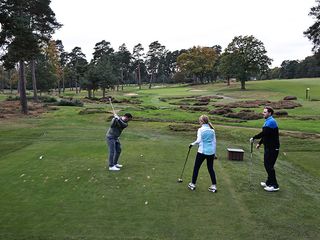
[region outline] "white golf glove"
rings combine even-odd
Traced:
[[[119,119],[121,118],[116,114],[115,113],[114,118]]]
[[[253,143],[254,141],[254,139],[252,138],[250,138],[250,143]]]

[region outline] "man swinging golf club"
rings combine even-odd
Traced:
[[[193,172],[192,181],[188,185],[189,190],[195,190],[199,170],[202,164],[205,159],[207,160],[207,168],[210,175],[211,180],[212,184],[208,189],[208,191],[213,192],[217,192],[216,183],[216,179],[215,172],[213,166],[216,150],[216,141],[215,132],[213,127],[209,121],[208,116],[204,115],[199,117],[199,122],[201,126],[197,132],[197,138],[194,142],[189,145],[189,149],[190,148],[197,143],[199,146],[195,161]]]
[[[107,164],[110,171],[119,171],[122,166],[118,162],[120,156],[121,150],[121,145],[120,140],[119,138],[123,130],[124,129],[128,126],[128,122],[132,119],[132,115],[129,113],[124,114],[121,118],[115,112],[113,108],[113,110],[114,116],[112,120],[109,128],[106,135],[106,139],[109,149],[109,158]]]
[[[276,177],[274,166],[276,162],[279,152],[280,143],[279,138],[279,131],[278,126],[276,121],[273,117],[274,110],[270,106],[266,106],[263,111],[263,115],[265,119],[265,122],[260,133],[249,139],[251,143],[256,139],[261,139],[256,146],[257,150],[263,143],[264,145],[264,163],[265,169],[268,175],[267,182],[261,182],[260,184],[266,191],[270,192],[279,191],[279,186]]]

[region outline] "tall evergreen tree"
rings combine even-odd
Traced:
[[[146,60],[147,69],[150,76],[149,88],[151,88],[152,84],[152,80],[153,82],[155,78],[157,73],[158,73],[160,64],[161,64],[161,60],[163,57],[166,51],[166,50],[165,46],[161,45],[158,41],[154,41],[149,45],[149,49],[147,53]]]
[[[49,41],[53,32],[61,26],[56,20],[55,15],[50,6],[50,0],[0,0],[0,22],[1,26],[0,39],[0,46],[5,49],[5,53],[2,58],[7,64],[12,66],[15,63],[19,62],[19,70],[20,76],[19,80],[20,84],[20,100],[22,112],[26,115],[28,113],[25,83],[25,61],[31,61],[40,52],[41,44]]]
[[[142,45],[142,44],[138,43],[140,44],[135,45],[133,49],[133,55],[132,53],[133,60],[133,64],[135,71],[136,69],[136,74],[134,75],[138,76],[136,78],[138,81],[138,85],[140,90],[141,88],[141,65],[143,61],[143,60],[140,58],[144,56],[144,52],[143,54],[144,49]]]
[[[120,80],[122,85],[122,89],[123,91],[123,86],[125,82],[125,78],[126,80],[128,77],[128,70],[129,70],[132,57],[130,51],[129,52],[125,44],[122,44],[119,48],[118,53],[117,51],[115,55],[116,57],[116,61],[117,61],[120,74]],[[117,86],[117,91],[119,87],[119,83]]]
[[[72,72],[74,85],[77,93],[79,92],[78,88],[78,86],[81,92],[81,81],[83,78],[86,72],[88,63],[85,55],[82,51],[80,47],[75,47],[69,54],[69,61],[68,66]]]
[[[93,56],[92,62],[96,64],[103,56],[110,56],[114,53],[114,49],[111,47],[110,42],[108,42],[104,40],[102,40],[102,41],[95,44]]]
[[[313,50],[318,56],[320,53],[320,0],[316,0],[317,6],[312,7],[309,14],[311,16],[315,19],[315,23],[307,29],[304,33],[308,38],[308,39],[312,41],[313,45],[314,45]]]
[[[58,58],[58,62],[56,63],[57,67],[58,81],[58,87],[59,95],[61,92],[61,87],[63,93],[65,90],[65,69],[67,64],[69,60],[68,54],[64,49],[64,48],[63,44],[61,40],[55,40],[53,45],[55,46],[55,50],[54,50]]]

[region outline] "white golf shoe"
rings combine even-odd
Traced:
[[[118,171],[121,169],[117,167],[116,166],[115,164],[114,166],[110,167],[109,166],[109,171]]]
[[[217,190],[216,185],[211,185],[208,189],[208,191],[213,192],[217,192]]]
[[[279,187],[270,186],[266,186],[265,188],[264,186],[264,190],[268,192],[275,192],[279,190]]]
[[[118,168],[120,168],[124,166],[120,164],[119,164],[114,165]]]
[[[189,189],[193,191],[194,190],[196,189],[196,185],[192,183],[189,183],[188,186]]]
[[[267,186],[265,182],[260,182],[261,187],[267,187]]]

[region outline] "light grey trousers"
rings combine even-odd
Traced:
[[[117,164],[120,156],[121,150],[121,146],[120,141],[119,139],[107,137],[106,140],[108,145],[109,151],[109,158],[107,164],[111,167]]]

